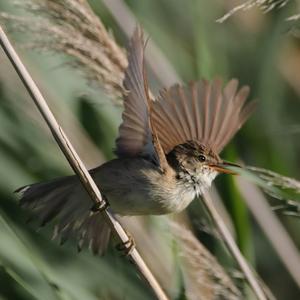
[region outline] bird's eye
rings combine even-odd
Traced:
[[[199,161],[203,162],[206,161],[206,157],[203,155],[199,155],[199,158],[198,156]]]

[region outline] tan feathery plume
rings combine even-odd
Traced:
[[[175,237],[179,247],[179,254],[183,276],[185,284],[186,295],[189,300],[195,300],[200,298],[207,299],[218,299],[237,300],[243,297],[223,268],[216,259],[198,240],[189,230],[176,222],[170,220],[169,224],[172,232]]]
[[[53,51],[59,53],[63,53],[75,58],[70,64],[82,71],[89,81],[100,84],[115,99],[121,96],[123,91],[122,84],[124,75],[124,71],[127,66],[127,59],[124,51],[116,43],[112,35],[108,33],[98,17],[94,14],[86,0],[44,0],[40,1],[34,0],[23,0],[14,2],[17,6],[26,11],[29,15],[24,17],[3,13],[0,15],[5,24],[15,31],[25,33],[31,33],[31,39],[30,43],[26,43],[25,46],[42,50]]]
[[[254,7],[258,7],[263,13],[267,13],[274,9],[279,8],[281,8],[287,4],[290,0],[248,0],[241,3],[243,4],[238,5],[233,8],[223,16],[216,20],[218,23],[222,23],[228,19],[233,15],[240,11],[246,11]]]

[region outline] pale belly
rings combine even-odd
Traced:
[[[177,212],[181,211],[187,207],[190,202],[194,199],[196,192],[192,185],[190,187],[180,184],[176,178],[174,170],[167,175],[163,174],[151,163],[145,160],[137,158],[138,159],[119,159],[113,160],[97,168],[93,176],[102,193],[107,199],[113,211],[118,214],[125,215],[165,214]]]

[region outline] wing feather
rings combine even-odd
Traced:
[[[190,140],[198,141],[210,146],[216,153],[220,152],[251,114],[254,108],[253,101],[245,105],[249,92],[249,88],[246,85],[238,90],[238,80],[232,79],[222,90],[222,80],[216,79],[211,82],[204,80],[193,82],[188,86],[184,86],[176,84],[168,89],[164,89],[160,94],[157,101],[153,102],[152,115],[153,123],[156,130],[163,149],[165,153],[169,153],[175,146]]]
[[[227,142],[235,133],[240,127],[239,122],[241,111],[250,91],[248,86],[243,86],[236,94],[231,92],[228,96],[228,101],[225,113],[223,126],[220,130],[217,138],[215,142],[218,147],[223,148]]]
[[[125,90],[124,95],[124,111],[122,115],[123,121],[119,129],[119,136],[116,141],[116,154],[120,157],[131,157],[140,154],[146,149],[152,149],[153,153],[149,155],[153,155],[154,151],[153,147],[147,147],[147,145],[152,144],[152,139],[149,118],[147,92],[144,83],[143,64],[144,66],[144,50],[143,33],[138,27],[132,37],[128,53],[128,66],[126,70],[123,85]],[[136,142],[132,143],[132,138]]]
[[[119,135],[116,141],[116,154],[120,157],[132,157],[141,156],[156,162],[159,167],[164,170],[167,168],[167,164],[166,159],[155,130],[152,125],[151,110],[152,112],[152,101],[149,96],[148,84],[145,72],[144,61],[144,46],[143,33],[141,29],[137,28],[131,40],[128,57],[128,66],[125,72],[125,76],[123,84],[126,91],[124,94],[124,111],[122,115],[122,119],[123,121],[119,128]]]
[[[198,88],[199,84],[195,83],[197,82],[192,82],[192,83],[190,86],[192,102],[193,114],[193,120],[195,121],[194,125],[196,133],[196,136],[192,138],[195,139],[197,139],[200,135],[201,137],[202,128],[200,112],[199,106],[200,104],[198,100],[198,93],[199,95]]]
[[[222,85],[222,81],[219,79],[217,79],[215,86],[214,93],[215,93],[213,98],[212,96],[212,104],[211,106],[215,108],[214,111],[212,109],[212,117],[211,115],[212,121],[210,135],[210,139],[215,140],[216,136],[218,132],[218,121],[220,118],[221,113],[222,97],[222,91],[221,87]]]
[[[169,95],[167,91],[163,91],[160,96],[164,99],[166,99],[159,104],[161,104],[160,108],[161,108],[162,115],[161,116],[157,114],[156,115],[155,107],[158,102],[156,102],[153,106],[154,110],[153,111],[153,116],[154,120],[156,119],[160,120],[160,121],[162,125],[161,129],[164,130],[164,126],[169,125],[168,128],[169,132],[172,132],[174,138],[176,142],[176,140],[184,138],[185,137],[181,136],[181,132],[179,128],[178,127],[178,121],[175,114],[173,110],[172,99],[169,98]]]
[[[147,79],[145,75],[144,60],[144,44],[142,31],[138,27],[131,40],[131,45],[129,49],[128,64],[123,84],[126,91],[124,95],[124,111],[122,117],[123,121],[119,129],[119,136],[116,141],[116,152],[119,157],[133,157],[138,155],[148,157],[157,162],[160,167],[167,165],[165,155],[177,145],[192,140],[208,145],[218,154],[243,124],[252,112],[254,107],[253,103],[245,104],[250,90],[246,85],[238,90],[238,80],[232,79],[222,90],[222,81],[218,78],[211,82],[204,80],[193,82],[188,86],[184,86],[177,84],[160,92],[157,101],[150,101]]]
[[[210,109],[209,105],[210,105],[209,101],[211,89],[211,85],[207,82],[209,81],[204,80],[203,83],[204,86],[203,87],[201,90],[202,95],[203,99],[202,101],[203,105],[203,114],[204,112],[203,118],[203,122],[204,124],[203,129],[202,138],[204,142],[208,142],[209,128],[209,109]]]

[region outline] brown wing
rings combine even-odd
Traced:
[[[133,34],[128,52],[128,66],[126,70],[123,84],[126,91],[124,97],[124,111],[122,115],[123,121],[119,128],[119,135],[116,141],[116,154],[120,157],[130,157],[141,156],[149,158],[153,160],[162,167],[166,166],[166,159],[156,134],[152,128],[150,118],[152,102],[149,96],[148,86],[144,68],[144,48],[143,31],[138,27]]]
[[[193,82],[188,86],[175,85],[168,89],[161,91],[160,95],[153,105],[153,111],[152,116],[154,126],[162,130],[157,130],[158,136],[165,153],[169,152],[177,145],[190,140],[198,141],[210,146],[216,153],[220,153],[224,147],[247,119],[253,110],[254,106],[253,101],[248,104],[244,104],[249,93],[249,89],[246,85],[237,92],[238,82],[236,79],[232,79],[222,91],[222,80],[216,79],[210,83],[206,80],[202,80],[198,82]]]

